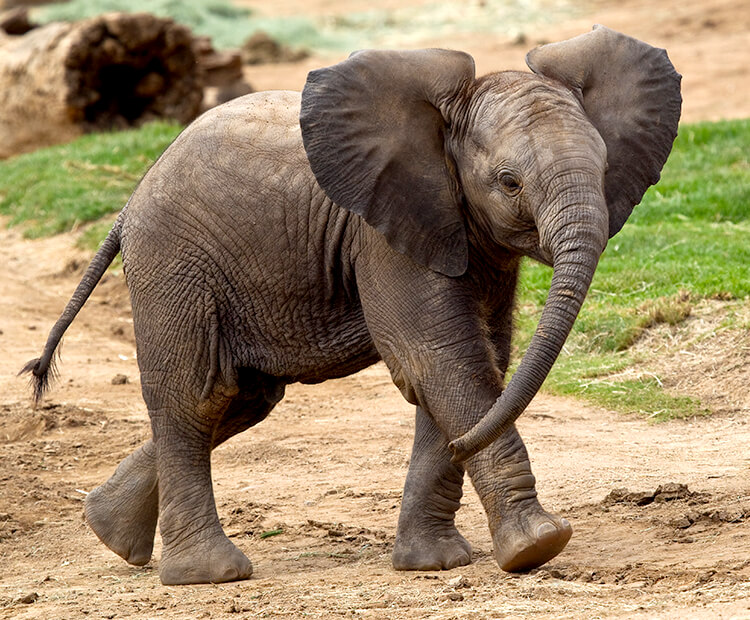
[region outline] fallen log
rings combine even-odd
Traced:
[[[0,29],[9,35],[23,35],[38,26],[30,21],[27,7],[17,7],[17,8],[6,10],[0,12]]]
[[[200,112],[203,93],[201,73],[197,65],[191,31],[175,22],[148,14],[114,13],[72,23],[52,23],[21,36],[0,38],[0,158],[54,143],[66,141],[88,131],[136,126],[153,119],[168,118],[186,124]]]
[[[253,92],[251,85],[244,79],[243,64],[239,51],[234,50],[216,51],[209,37],[196,37],[194,41],[194,47],[202,74],[204,86],[204,94],[202,110],[206,110],[240,96]]]

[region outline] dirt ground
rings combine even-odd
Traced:
[[[542,503],[570,519],[575,535],[564,552],[544,567],[525,575],[502,574],[492,559],[490,536],[479,500],[468,484],[457,524],[474,548],[474,564],[447,572],[399,573],[391,569],[390,556],[413,431],[413,415],[381,364],[348,378],[315,386],[293,386],[268,420],[217,449],[213,463],[218,510],[228,535],[254,561],[255,573],[250,581],[219,585],[165,587],[158,582],[158,542],[154,560],[143,569],[129,566],[102,545],[81,519],[84,494],[105,480],[121,460],[150,434],[140,391],[127,292],[121,274],[108,274],[65,338],[60,381],[42,408],[31,410],[25,381],[14,375],[27,360],[38,356],[51,326],[70,295],[89,257],[73,248],[74,234],[33,242],[23,240],[19,231],[0,228],[0,459],[0,618],[193,618],[274,617],[441,618],[750,618],[750,336],[721,327],[730,312],[750,320],[748,302],[707,301],[699,305],[682,328],[659,328],[636,345],[658,355],[629,372],[657,373],[667,388],[697,396],[715,412],[712,416],[655,425],[642,416],[624,416],[567,399],[538,396],[518,424],[530,450]],[[750,5],[743,0],[640,1],[601,2],[591,15],[529,36],[530,44],[520,46],[486,37],[448,43],[474,53],[480,72],[521,65],[525,49],[537,40],[566,38],[600,22],[666,47],[684,77],[685,117],[689,120],[750,116]],[[265,87],[299,87],[314,58],[302,64],[254,68],[254,85]],[[340,11],[342,0],[277,1],[278,10]]]

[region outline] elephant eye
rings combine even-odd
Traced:
[[[501,172],[498,176],[498,181],[503,191],[512,196],[519,194],[523,187],[519,178],[515,175],[509,172]]]

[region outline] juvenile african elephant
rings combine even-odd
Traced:
[[[41,358],[28,363],[38,399],[44,394],[58,341],[119,250],[131,296],[143,395],[151,418],[153,438],[122,462],[110,479],[87,496],[87,522],[106,545],[134,565],[150,560],[157,519],[164,542],[159,573],[164,584],[219,582],[250,577],[252,564],[221,531],[212,491],[209,454],[214,447],[265,418],[292,382],[314,383],[352,373],[383,359],[405,399],[416,406],[416,433],[393,553],[395,569],[446,569],[471,562],[471,547],[453,525],[466,469],[487,511],[497,562],[506,571],[534,568],[560,553],[572,534],[570,524],[539,505],[527,452],[513,424],[542,384],[572,327],[603,249],[659,174],[675,139],[681,105],[680,80],[665,52],[600,26],[590,33],[531,51],[526,60],[534,73],[502,72],[476,79],[472,57],[458,51],[364,51],[335,66],[311,72],[303,93],[272,92],[249,95],[207,112],[181,134],[145,176],[117,220],[50,335]],[[551,289],[535,335],[512,381],[502,389],[509,356],[514,292],[522,255],[554,267]]]

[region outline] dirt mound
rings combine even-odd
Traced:
[[[46,435],[56,429],[67,427],[90,426],[99,424],[104,419],[100,412],[67,404],[51,403],[42,404],[38,409],[30,411],[28,403],[22,404],[0,405],[0,444],[39,438]]]
[[[628,371],[629,376],[645,372],[658,377],[665,389],[673,393],[693,396],[713,412],[725,414],[750,413],[750,329],[750,304],[743,300],[736,301],[704,300],[692,308],[691,315],[683,322],[675,326],[661,324],[648,330],[631,350],[637,355],[642,353],[647,360]]]

